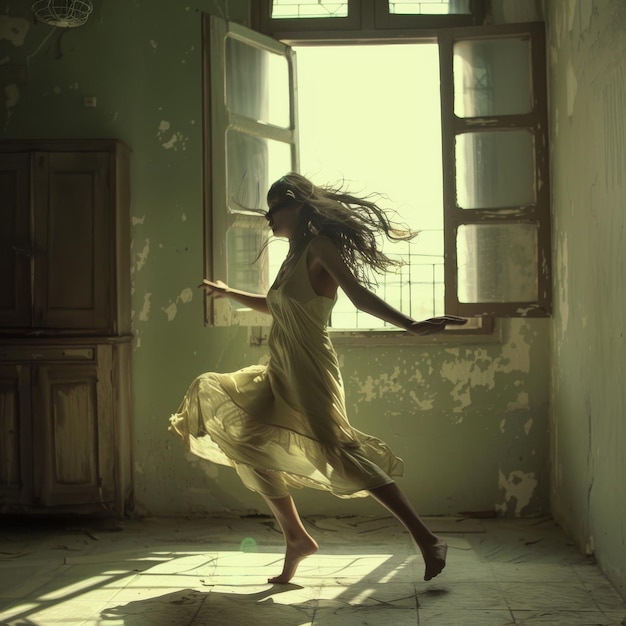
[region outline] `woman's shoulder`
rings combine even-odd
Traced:
[[[345,265],[341,252],[335,242],[328,236],[319,234],[310,242],[308,259],[309,265],[318,263],[324,267],[329,271],[336,270]]]
[[[313,237],[310,243],[310,249],[317,252],[324,253],[330,251],[338,251],[338,247],[332,239],[332,238],[324,234],[319,233]]]

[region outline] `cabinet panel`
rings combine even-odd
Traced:
[[[110,500],[113,487],[109,465],[106,461],[112,442],[111,434],[116,416],[109,414],[105,416],[99,401],[105,396],[111,396],[110,384],[101,390],[96,364],[84,365],[37,365],[37,393],[33,410],[33,425],[37,452],[35,460],[35,496],[39,504],[51,506],[99,503],[107,507],[106,498]],[[106,405],[111,405],[110,398]]]
[[[30,497],[31,477],[30,430],[30,368],[17,365],[0,365],[0,503],[4,505],[27,502]]]
[[[106,330],[111,318],[110,301],[112,253],[111,249],[113,216],[111,191],[109,185],[110,156],[105,153],[68,153],[39,153],[35,155],[35,175],[36,179],[34,211],[35,237],[35,249],[34,325],[41,328]]]
[[[31,250],[30,215],[31,211],[30,184],[31,161],[29,153],[18,153],[10,155],[0,154],[0,286],[0,326],[12,328],[21,326],[28,327],[31,323],[30,291],[31,287]]]

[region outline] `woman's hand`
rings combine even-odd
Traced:
[[[211,281],[207,279],[203,279],[202,283],[197,287],[206,289],[207,294],[213,298],[229,298],[247,307],[264,314],[269,314],[266,296],[243,291],[231,288],[221,280]]]
[[[428,335],[438,333],[443,331],[447,325],[463,325],[467,323],[467,319],[455,316],[441,316],[427,319],[419,322],[415,321],[407,328],[407,332],[417,335]]]
[[[209,295],[215,298],[223,298],[228,296],[229,287],[223,281],[219,280],[214,282],[207,279],[203,279],[202,283],[197,287],[204,288]]]

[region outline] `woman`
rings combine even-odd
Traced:
[[[327,187],[318,187],[302,176],[291,172],[272,185],[267,195],[268,209],[266,217],[275,236],[289,239],[289,251],[267,296],[232,289],[222,282],[203,281],[202,286],[215,298],[228,298],[260,312],[272,314],[273,322],[268,342],[270,357],[268,365],[249,367],[231,374],[205,373],[193,382],[170,426],[183,437],[192,452],[207,459],[234,467],[247,487],[262,495],[285,535],[286,553],[282,572],[268,582],[285,584],[292,579],[301,560],[317,551],[318,545],[305,529],[287,488],[307,486],[328,490],[340,497],[371,495],[403,523],[419,547],[425,562],[425,580],[430,580],[444,569],[447,544],[425,526],[391,477],[402,474],[403,464],[382,441],[352,428],[346,416],[343,385],[336,357],[326,327],[340,286],[357,308],[414,334],[423,335],[442,331],[447,323],[465,323],[461,318],[440,317],[418,322],[398,311],[368,290],[368,270],[382,272],[394,263],[380,251],[377,239],[381,233],[392,239],[406,239],[410,234],[395,231],[385,213],[373,202]]]

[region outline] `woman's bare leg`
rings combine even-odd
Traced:
[[[372,496],[395,516],[407,529],[417,544],[423,556],[425,564],[425,571],[424,580],[429,580],[435,577],[444,569],[446,561],[447,545],[444,540],[431,532],[422,521],[411,504],[406,497],[395,483],[393,483],[368,491]]]
[[[294,502],[291,496],[287,496],[279,498],[271,498],[264,496],[265,501],[276,519],[285,537],[286,551],[282,574],[267,580],[271,583],[288,583],[294,575],[299,564],[305,557],[315,553],[319,547],[317,543],[308,533],[304,527],[298,513]]]

